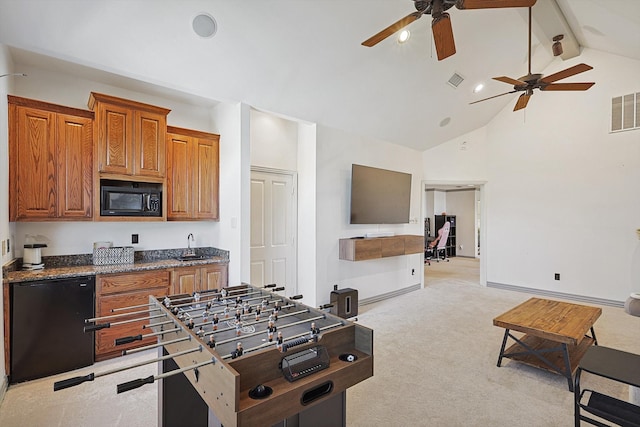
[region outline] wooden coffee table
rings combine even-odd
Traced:
[[[567,378],[569,390],[573,392],[573,376],[580,360],[590,346],[597,343],[593,325],[603,312],[601,308],[531,297],[530,299],[493,319],[493,325],[506,328],[497,364],[499,368],[504,357],[519,361],[523,363],[563,375]],[[505,350],[506,345],[509,338],[513,339],[515,343]],[[514,336],[511,331],[516,331],[526,334],[520,337]],[[591,335],[586,335],[590,331]]]

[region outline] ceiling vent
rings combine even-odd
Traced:
[[[611,109],[611,132],[616,132],[634,129],[640,129],[640,92],[612,98]]]
[[[456,88],[464,81],[464,78],[460,75],[456,73],[454,73],[448,81],[447,83],[453,87]]]

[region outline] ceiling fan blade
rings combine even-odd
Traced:
[[[524,93],[522,94],[521,94],[517,101],[513,111],[518,111],[518,110],[526,108],[526,107],[531,96],[530,94]]]
[[[596,83],[594,82],[590,82],[588,83],[561,83],[549,84],[545,86],[541,86],[539,90],[546,91],[584,91],[588,89]]]
[[[584,63],[579,64],[561,71],[542,78],[540,81],[544,83],[550,83],[584,72],[594,68]]]
[[[502,77],[495,77],[492,79],[499,81],[516,86],[528,85],[527,84],[527,82],[522,81],[505,76],[500,76]]]
[[[371,47],[375,45],[390,36],[408,25],[418,19],[422,16],[422,12],[414,12],[391,25],[378,33],[361,43],[364,46]]]
[[[502,96],[509,94],[511,94],[517,92],[516,90],[512,90],[512,91],[507,92],[497,95],[492,96],[487,98],[482,99],[469,103],[469,105],[474,104],[488,100]]]
[[[533,6],[536,2],[536,0],[457,0],[455,6],[459,9],[474,9],[497,8],[525,7],[529,7]]]
[[[442,60],[456,53],[454,38],[450,18],[448,13],[443,13],[432,20],[432,30],[438,61]]]

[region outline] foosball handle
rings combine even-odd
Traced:
[[[118,338],[115,341],[115,345],[120,345],[142,340],[142,335],[136,335],[138,336],[133,336]]]
[[[272,288],[276,287],[276,284],[274,283],[270,284],[268,284],[263,287],[265,288]]]
[[[88,325],[84,326],[84,333],[89,332],[111,327],[110,326],[110,323],[104,323],[102,324]]]
[[[54,391],[56,391],[67,388],[75,386],[87,381],[93,381],[95,376],[94,377],[94,372],[90,374],[85,376],[80,376],[60,381],[54,383]]]
[[[278,287],[273,289],[274,292],[279,291],[285,290],[285,287]]]
[[[303,297],[303,295],[299,294],[300,295],[295,295],[290,297],[291,300],[295,300],[302,299]]]
[[[152,384],[154,381],[154,375],[147,377],[134,380],[124,383],[117,385],[117,393],[125,392],[133,389],[138,388],[146,384]]]
[[[319,309],[324,309],[331,308],[335,305],[331,304],[324,304],[319,307]]]

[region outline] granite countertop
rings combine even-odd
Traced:
[[[3,278],[5,283],[11,283],[85,276],[91,276],[102,274],[122,273],[182,267],[215,264],[226,264],[230,261],[228,251],[212,248],[195,248],[196,255],[204,258],[182,261],[175,259],[184,253],[184,249],[175,249],[135,252],[134,263],[105,265],[92,265],[92,254],[46,257],[42,257],[45,268],[38,270],[21,270],[21,259],[14,260],[13,265],[3,269]]]

